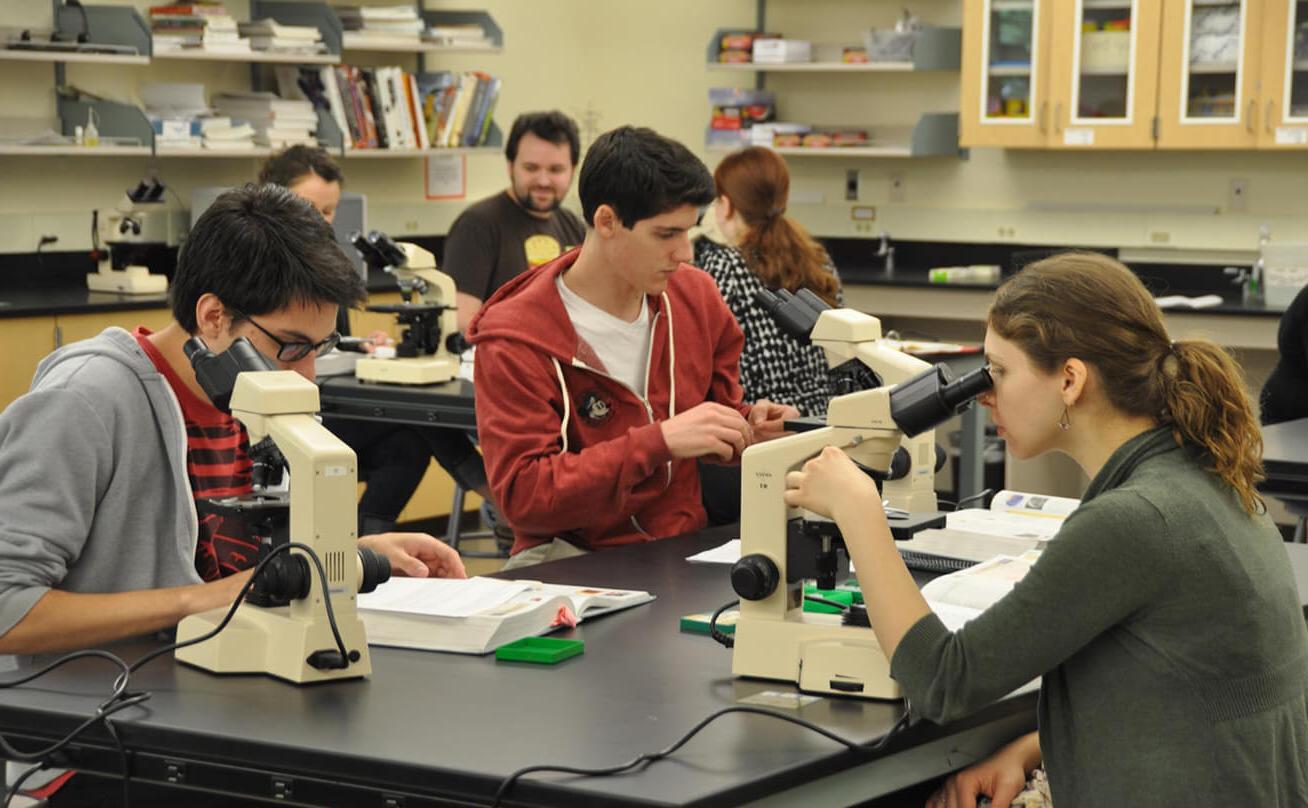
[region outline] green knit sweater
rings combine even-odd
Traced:
[[[1011,593],[954,634],[930,614],[907,631],[892,659],[892,672],[918,713],[938,723],[957,719],[1043,673],[1039,710],[1040,741],[1056,808],[1087,806],[1308,806],[1308,630],[1282,538],[1267,517],[1249,517],[1230,488],[1209,472],[1162,427],[1135,437],[1117,450],[1092,482],[1079,509],[1070,516],[1033,568]]]

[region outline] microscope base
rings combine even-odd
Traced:
[[[86,276],[87,286],[90,291],[126,294],[164,294],[167,290],[167,278],[162,275],[151,275],[147,267],[133,265],[120,270],[114,270],[104,267]]]
[[[838,617],[791,611],[784,620],[749,618],[743,611],[736,625],[732,671],[734,675],[795,682],[802,692],[872,699],[895,700],[902,698],[902,689],[890,678],[889,663],[871,629],[841,625]]]
[[[356,377],[361,380],[395,384],[417,385],[436,384],[447,382],[458,377],[460,366],[460,357],[452,355],[436,357],[384,359],[369,357],[360,358],[356,365]]]
[[[175,651],[177,661],[216,673],[225,674],[262,673],[300,684],[323,681],[364,677],[371,673],[370,658],[362,621],[350,609],[347,615],[337,608],[337,621],[347,650],[361,653],[359,660],[344,669],[320,670],[309,665],[306,660],[314,651],[337,648],[325,616],[311,621],[290,616],[291,607],[263,608],[242,604],[230,623],[215,638]],[[229,606],[186,617],[178,624],[177,637],[178,642],[201,636],[213,630],[225,615]]]

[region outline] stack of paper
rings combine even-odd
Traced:
[[[423,39],[433,44],[452,47],[464,47],[469,48],[488,47],[492,44],[485,32],[478,24],[444,24],[428,27],[423,33]]]
[[[240,34],[249,37],[252,49],[260,51],[309,55],[324,53],[328,50],[322,41],[322,33],[316,26],[291,25],[279,23],[272,19],[267,18],[239,24]]]
[[[228,116],[214,116],[200,119],[203,148],[223,150],[251,149],[255,147],[255,130],[249,123],[239,119],[235,120]]]
[[[198,50],[207,52],[230,53],[250,52],[250,42],[239,36],[237,22],[219,2],[192,2],[153,6],[149,10],[154,52],[164,53],[170,50]]]
[[[285,99],[268,92],[221,93],[214,98],[214,105],[220,114],[245,121],[252,127],[258,144],[278,148],[296,144],[317,145],[315,133],[319,120],[311,102],[304,100]]]
[[[211,112],[204,97],[204,85],[194,83],[172,83],[148,82],[141,85],[140,93],[145,112],[154,130],[156,146],[172,148],[201,148],[201,130],[200,119]]]
[[[425,26],[415,7],[409,6],[343,6],[335,9],[347,34],[347,39],[364,47],[370,44],[398,44],[415,45],[419,43]]]

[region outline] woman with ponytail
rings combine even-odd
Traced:
[[[1254,487],[1261,476],[1259,428],[1237,366],[1221,348],[1205,340],[1171,340],[1155,302],[1132,272],[1115,260],[1096,254],[1067,253],[1032,264],[1000,288],[988,316],[985,348],[995,387],[981,397],[1015,458],[1059,450],[1071,456],[1092,479],[1080,505],[1014,590],[974,620],[952,632],[933,614],[898,557],[873,483],[834,447],[787,477],[786,501],[835,518],[859,572],[871,625],[915,711],[934,722],[952,721],[1042,675],[1038,732],[1016,739],[987,760],[952,776],[928,802],[929,806],[973,806],[980,794],[1005,807],[1043,760],[1055,808],[1101,805],[1308,805],[1308,631],[1285,549]]]
[[[789,176],[784,160],[771,149],[751,147],[730,154],[717,166],[714,176],[718,197],[714,207],[719,234],[702,237],[696,242],[695,265],[712,275],[746,336],[740,363],[740,379],[747,400],[764,399],[797,407],[804,416],[824,415],[828,398],[827,361],[820,347],[805,345],[781,331],[769,314],[755,302],[755,293],[762,289],[810,290],[831,305],[839,305],[840,285],[826,251],[798,224],[785,215],[789,189]]]

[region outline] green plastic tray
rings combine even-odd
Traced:
[[[584,652],[584,642],[580,640],[563,639],[544,637],[527,637],[500,647],[495,652],[496,660],[534,663],[539,664],[555,664]]]

